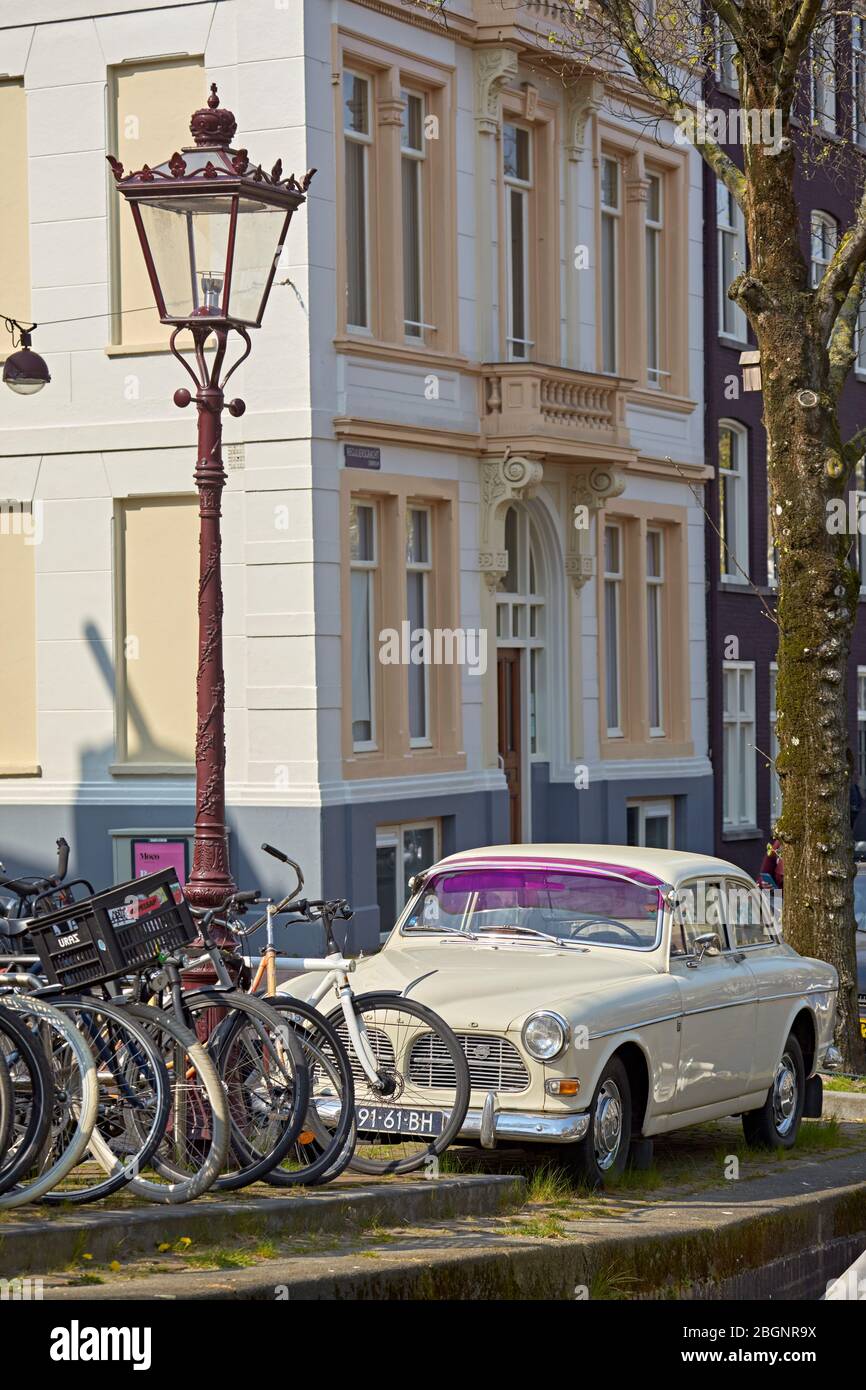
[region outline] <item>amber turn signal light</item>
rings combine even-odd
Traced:
[[[567,1079],[549,1080],[545,1082],[545,1090],[549,1095],[570,1096],[575,1096],[579,1094],[580,1090],[580,1083],[579,1079]]]

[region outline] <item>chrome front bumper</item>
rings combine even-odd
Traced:
[[[484,1148],[493,1148],[499,1140],[520,1140],[549,1143],[570,1143],[582,1140],[588,1132],[590,1120],[588,1112],[558,1115],[497,1110],[496,1105],[496,1092],[488,1092],[481,1110],[471,1109],[467,1112],[459,1137],[478,1139]]]

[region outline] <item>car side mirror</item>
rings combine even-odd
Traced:
[[[694,947],[698,949],[696,954],[692,954],[687,963],[692,968],[697,968],[705,955],[712,956],[720,955],[722,948],[721,940],[717,932],[706,932],[694,938]]]

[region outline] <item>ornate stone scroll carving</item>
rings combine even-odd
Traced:
[[[518,79],[518,60],[516,51],[506,47],[480,49],[476,57],[476,121],[480,132],[495,135],[499,130],[501,115],[500,95],[503,87]]]
[[[508,508],[514,502],[524,500],[532,495],[542,481],[543,471],[541,461],[532,457],[505,454],[502,459],[481,461],[480,540],[479,565],[489,589],[494,592],[508,570],[508,553],[505,546],[505,519]]]
[[[600,79],[585,76],[576,80],[567,92],[566,101],[565,147],[570,161],[579,162],[586,148],[586,130],[589,119],[601,107],[604,96],[604,84]]]
[[[569,526],[565,562],[565,571],[577,592],[594,573],[594,556],[592,550],[592,520],[608,499],[621,495],[625,487],[625,476],[615,468],[606,465],[576,470],[569,480],[568,499]]]

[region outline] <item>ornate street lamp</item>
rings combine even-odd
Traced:
[[[186,407],[194,398],[198,412],[198,456],[195,474],[200,514],[199,645],[197,689],[195,845],[187,896],[196,907],[218,906],[235,888],[229,867],[225,818],[225,697],[222,647],[221,496],[226,479],[222,466],[221,445],[225,384],[252,350],[248,330],[260,325],[292,215],[302,202],[315,169],[298,182],[293,175],[283,178],[279,159],[269,174],[250,162],[246,150],[230,148],[237,126],[232,112],[220,107],[215,83],[206,107],[193,113],[189,127],[195,143],[155,167],[124,175],[123,165],[108,156],[118,189],[131,207],[161,322],[173,326],[169,347],[194,381],[195,391],[180,387],[174,394],[175,405]],[[245,351],[221,377],[231,331],[241,338]],[[192,334],[195,370],[179,351],[175,342],[184,328]],[[235,398],[226,407],[234,417],[244,414],[244,402]],[[212,336],[216,351],[209,367],[204,348]]]

